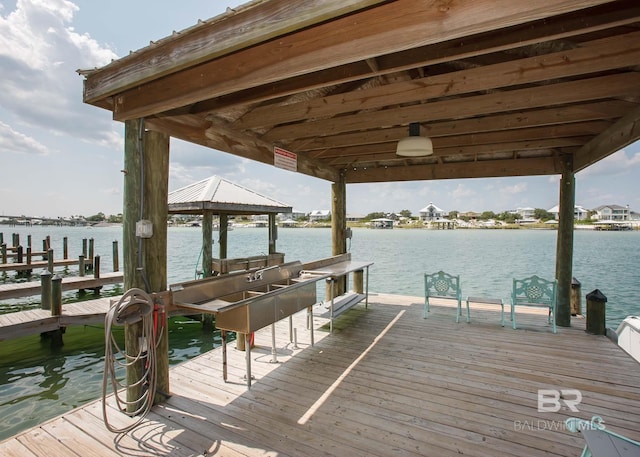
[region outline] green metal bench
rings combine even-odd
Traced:
[[[461,312],[461,306],[462,296],[460,286],[460,277],[456,276],[440,271],[436,273],[424,275],[425,289],[425,300],[423,318],[427,318],[428,312],[430,312],[430,298],[435,298],[452,299],[457,301],[457,307],[456,322],[458,322]]]
[[[566,419],[565,423],[568,430],[575,433],[578,432],[582,433],[586,443],[582,453],[580,457],[600,457],[623,456],[627,457],[640,456],[640,442],[635,441],[606,429],[600,416],[593,416],[590,422],[574,417]]]
[[[516,306],[542,307],[549,309],[548,319],[548,323],[552,323],[553,333],[556,333],[556,304],[557,284],[557,280],[545,280],[535,275],[522,279],[513,279],[513,285],[511,301],[511,317],[513,329],[516,329],[515,310]]]

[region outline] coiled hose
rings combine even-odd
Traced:
[[[102,408],[104,422],[108,430],[114,433],[126,433],[140,424],[153,405],[156,388],[157,377],[156,362],[156,341],[160,341],[159,335],[155,335],[154,320],[154,302],[150,295],[141,289],[133,288],[125,293],[110,309],[105,318],[105,362],[102,389]],[[112,332],[113,325],[133,324],[142,320],[142,334],[139,341],[139,352],[135,355],[128,355],[119,346]],[[116,428],[109,423],[107,412],[107,396],[109,383],[118,409],[130,417],[139,416],[138,420],[129,426],[122,428]],[[141,364],[144,368],[142,375],[134,384],[127,385],[119,380],[117,371],[136,364]],[[126,395],[128,388],[140,388],[140,397],[131,401],[121,398],[122,394]],[[135,410],[129,411],[130,406],[136,406]]]

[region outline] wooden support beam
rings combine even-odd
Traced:
[[[345,168],[345,175],[346,183],[358,183],[425,180],[498,177],[548,175],[561,173],[560,163],[556,156],[541,158],[527,158],[499,160],[483,162],[478,161],[472,162],[423,165],[419,166],[399,166],[373,169],[369,168]]]
[[[202,271],[203,277],[210,277],[212,274],[212,257],[213,259],[212,250],[212,238],[213,214],[209,211],[205,210],[203,214],[202,227]],[[221,223],[219,227],[222,227]]]
[[[573,156],[564,154],[559,161],[562,167],[562,176],[560,181],[559,198],[559,225],[557,233],[556,266],[556,278],[558,282],[557,293],[556,322],[557,326],[567,327],[571,326],[571,293],[572,273],[574,226],[575,190],[575,175],[573,169]]]
[[[332,238],[332,256],[346,253],[346,181],[342,173],[339,180],[331,185],[332,195],[332,211],[331,216]],[[334,287],[338,290],[334,290],[335,295],[342,295],[346,290],[346,275],[337,279]]]
[[[167,287],[166,265],[167,261],[167,226],[166,219],[168,210],[169,137],[164,134],[144,130],[144,120],[133,120],[125,122],[125,168],[123,226],[124,279],[125,291],[135,287],[150,292],[164,292]],[[169,392],[168,363],[168,331],[163,331],[161,340],[157,342],[157,392]],[[142,334],[142,322],[125,325],[125,343],[127,355],[136,356],[139,352],[139,339]],[[144,239],[136,237],[136,223],[142,219],[151,221],[153,228],[153,237]],[[127,369],[126,377],[128,385],[133,385],[142,377],[143,367],[131,364]],[[127,401],[135,402],[141,396],[139,387],[127,389]],[[159,313],[158,318],[166,329],[166,313]],[[163,396],[156,392],[156,401],[161,401]],[[133,410],[138,407],[133,403]]]
[[[636,141],[640,140],[640,107],[637,107],[619,120],[608,129],[603,132],[581,148],[575,155],[574,164],[574,170],[577,172],[616,152],[626,146]]]

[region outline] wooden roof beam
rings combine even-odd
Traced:
[[[280,109],[276,106],[268,105],[256,108],[244,115],[235,125],[242,128],[253,128],[316,118],[332,117],[341,114],[411,102],[417,100],[426,100],[471,93],[491,89],[521,85],[567,77],[629,67],[640,64],[640,31],[628,34],[581,44],[578,48],[566,51],[464,70],[393,84],[336,95],[332,95],[292,104],[287,104],[286,109]]]
[[[268,141],[295,139],[321,134],[326,135],[374,129],[386,125],[401,125],[416,122],[426,123],[445,119],[459,119],[526,109],[550,107],[610,98],[616,98],[640,95],[640,73],[631,72],[588,79],[500,92],[434,102],[368,113],[364,116],[356,114],[277,127],[268,132],[263,138]]]
[[[345,168],[343,172],[347,184],[360,183],[425,180],[455,179],[464,178],[479,178],[521,176],[549,175],[561,173],[559,158],[555,156],[553,157],[491,161],[482,161],[448,164],[421,165],[375,168]]]
[[[637,105],[623,101],[607,101],[559,107],[552,107],[551,111],[544,109],[526,112],[522,111],[483,117],[433,123],[423,127],[426,136],[433,138],[444,136],[465,135],[475,133],[485,133],[493,131],[506,131],[510,130],[598,120],[609,120],[619,118]],[[329,149],[388,142],[394,142],[406,135],[407,131],[406,127],[394,127],[392,128],[365,132],[349,133],[305,139],[299,141],[295,140],[288,143],[292,150],[309,151],[315,150],[324,151]]]
[[[614,153],[628,145],[636,141],[640,140],[640,106],[630,112],[610,127],[581,148],[574,156],[573,164],[575,173]]]
[[[276,82],[291,77],[386,54],[533,21],[604,3],[607,0],[539,0],[535,2],[514,2],[510,0],[461,0],[440,8],[435,4],[418,0],[405,0],[401,2],[384,3],[372,8],[360,11],[356,16],[345,16],[259,44],[225,56],[223,66],[215,60],[203,63],[143,84],[132,83],[135,87],[115,95],[114,116],[118,121],[148,116],[240,90]],[[96,82],[89,74],[85,86],[85,100],[89,102],[92,98],[89,94]],[[134,70],[128,77],[141,81]]]

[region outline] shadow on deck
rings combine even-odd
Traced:
[[[112,435],[102,424],[101,402],[95,402],[0,443],[1,455],[154,455],[391,456],[462,456],[579,455],[584,443],[580,435],[566,432],[563,420],[572,416],[590,419],[594,414],[603,417],[605,426],[631,438],[640,440],[640,365],[606,338],[584,333],[584,319],[574,318],[571,328],[560,328],[554,336],[542,310],[518,309],[518,330],[500,326],[499,308],[481,305],[472,306],[471,323],[455,323],[455,307],[436,300],[428,319],[422,319],[422,297],[371,294],[369,308],[359,305],[336,320],[333,335],[328,335],[326,320],[315,317],[315,346],[311,347],[302,312],[294,317],[299,349],[289,342],[288,320],[277,323],[278,363],[271,363],[271,333],[269,328],[257,332],[252,368],[255,381],[248,391],[244,379],[244,352],[229,350],[229,383],[221,380],[221,350],[214,350],[171,369],[172,399],[156,407],[141,426],[126,435]],[[576,413],[566,407],[556,412],[538,412],[538,389],[578,389],[583,396]],[[117,427],[126,424],[127,418],[113,411],[109,418]]]

